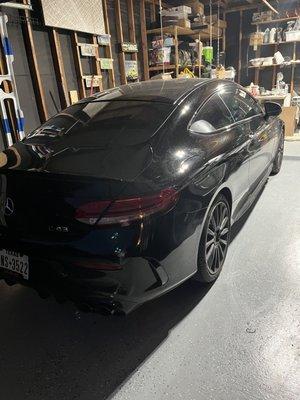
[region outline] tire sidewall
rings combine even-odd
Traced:
[[[215,281],[220,274],[224,264],[226,258],[228,247],[230,243],[231,223],[231,208],[226,198],[223,194],[219,194],[216,198],[212,204],[207,215],[203,229],[200,241],[198,253],[198,271],[196,275],[197,279],[201,281],[207,282],[207,283]],[[229,223],[228,244],[225,253],[222,265],[214,274],[211,273],[207,265],[206,256],[205,252],[207,231],[210,219],[216,205],[218,202],[223,202],[226,206],[228,210],[229,219]]]
[[[283,146],[283,153],[284,151],[284,133],[282,132],[280,137],[277,151],[275,157],[271,174],[274,175],[279,173],[282,165],[282,163],[283,155],[280,162],[279,164],[279,161],[278,157],[279,155],[279,151],[282,144]]]

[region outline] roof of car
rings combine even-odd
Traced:
[[[195,88],[204,84],[212,80],[203,78],[188,79],[178,78],[180,79],[162,80],[163,79],[145,81],[121,86],[97,94],[90,98],[89,101],[95,101],[128,100],[161,101],[159,102],[175,103],[190,92]]]

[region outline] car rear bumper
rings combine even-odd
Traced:
[[[44,256],[33,254],[24,249],[21,251],[29,256],[29,279],[27,280],[15,273],[0,268],[0,279],[4,279],[9,285],[17,283],[36,289],[40,296],[45,298],[52,295],[60,302],[70,300],[75,303],[78,308],[83,310],[100,312],[106,314],[126,314],[143,303],[160,295],[169,290],[172,285],[164,268],[155,260],[151,260],[141,257],[127,258],[119,270],[101,270],[93,268],[93,261],[96,265],[104,260],[82,258],[66,256]],[[20,251],[20,248],[9,246],[9,250]],[[81,266],[86,264],[87,260],[89,267]]]

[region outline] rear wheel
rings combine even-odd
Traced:
[[[274,160],[273,165],[272,172],[271,170],[271,175],[275,175],[278,174],[281,168],[283,158],[284,146],[284,135],[282,132],[280,139],[278,148],[277,153]]]
[[[229,203],[224,195],[219,195],[215,200],[210,209],[204,226],[199,247],[198,260],[198,271],[195,277],[199,280],[207,283],[216,280],[220,273],[224,263],[230,239],[231,221],[231,211]]]

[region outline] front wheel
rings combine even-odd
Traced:
[[[271,173],[271,175],[275,175],[279,173],[282,165],[283,156],[284,148],[284,134],[282,133],[280,137],[278,149],[273,163],[273,167]]]
[[[230,239],[231,223],[231,211],[229,203],[224,195],[219,195],[213,203],[208,213],[200,241],[198,257],[198,271],[196,275],[196,279],[208,283],[216,280],[220,273],[224,263]]]

